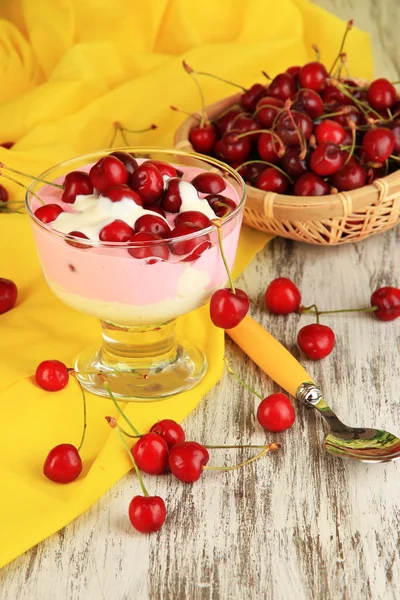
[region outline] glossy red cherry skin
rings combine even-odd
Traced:
[[[71,444],[60,444],[52,449],[47,456],[43,468],[44,475],[53,482],[66,484],[72,482],[79,476],[82,471],[83,465],[77,448]]]
[[[189,140],[195,151],[204,154],[210,154],[214,147],[215,142],[217,138],[216,132],[213,126],[194,126],[190,132],[189,136]]]
[[[294,186],[294,194],[297,196],[320,196],[329,194],[330,190],[328,183],[321,177],[311,172],[306,172],[297,179]]]
[[[319,117],[323,114],[324,110],[323,102],[319,94],[313,90],[307,89],[303,89],[298,91],[294,99],[294,103],[292,108],[297,111],[305,112],[310,118],[315,119]]]
[[[234,294],[230,289],[226,288],[217,290],[212,296],[210,302],[210,317],[214,325],[223,329],[231,329],[235,327],[243,320],[249,309],[250,305],[250,301],[247,295],[244,291],[237,288]]]
[[[128,170],[122,162],[116,157],[111,155],[107,155],[99,160],[95,165],[93,165],[89,172],[89,176],[92,184],[98,192],[102,192],[107,188],[113,185],[124,184],[128,183],[129,175]]]
[[[214,125],[219,135],[222,136],[229,131],[233,127],[233,123],[235,119],[238,115],[242,113],[242,109],[236,106],[231,109],[221,116],[216,118]]]
[[[17,298],[18,294],[18,290],[16,284],[12,281],[8,279],[4,278],[0,278],[0,315],[10,310],[15,305]]]
[[[371,306],[378,306],[378,310],[374,311],[374,316],[380,320],[385,321],[391,321],[399,317],[400,317],[400,289],[388,286],[377,289],[371,296]]]
[[[297,91],[297,88],[295,80],[288,72],[278,74],[272,81],[268,88],[267,92],[269,96],[277,97],[283,100],[294,97]]]
[[[297,340],[299,346],[309,359],[319,360],[329,355],[333,350],[335,343],[335,335],[331,328],[325,325],[313,323],[314,324],[307,325],[301,328],[298,333]]]
[[[209,228],[212,224],[210,220],[207,216],[200,212],[196,211],[185,211],[177,215],[175,219],[175,226],[182,224],[188,224],[195,225],[201,229]]]
[[[205,198],[211,207],[218,218],[223,218],[234,211],[236,209],[236,205],[233,200],[222,195],[216,194],[210,194]]]
[[[53,222],[58,216],[60,213],[64,212],[60,205],[54,204],[48,204],[39,207],[34,213],[37,218],[42,222],[47,224]]]
[[[291,177],[296,179],[308,170],[308,160],[307,156],[303,159],[299,158],[300,150],[296,147],[288,147],[284,155],[281,159],[280,165],[283,170]]]
[[[255,115],[262,125],[266,128],[271,127],[275,119],[279,112],[284,106],[284,102],[281,98],[275,97],[268,96],[261,98],[257,104],[256,111]]]
[[[128,242],[132,237],[135,231],[127,223],[121,220],[117,219],[107,225],[101,230],[99,235],[99,239],[104,242]]]
[[[299,290],[295,283],[289,279],[284,277],[280,277],[271,281],[266,290],[265,295],[265,304],[271,313],[285,315],[297,311],[300,305],[301,299],[301,295]]]
[[[256,187],[265,191],[269,191],[282,194],[285,193],[288,188],[288,180],[286,176],[276,169],[272,167],[268,167],[260,173],[257,177],[255,181],[255,187]]]
[[[220,141],[221,153],[225,161],[240,163],[245,162],[250,153],[252,146],[251,141],[248,136],[238,139],[237,135],[241,132],[230,131],[223,136]]]
[[[248,112],[253,112],[260,98],[264,96],[267,92],[266,88],[261,84],[257,83],[252,85],[250,89],[243,93],[240,98],[240,105]]]
[[[168,449],[177,444],[183,443],[185,440],[185,433],[181,425],[175,421],[170,419],[163,419],[154,424],[151,428],[149,432],[155,433],[159,435],[164,439],[167,444]]]
[[[143,435],[131,449],[135,462],[140,470],[149,474],[155,474],[155,475],[164,473],[168,465],[168,446],[165,440],[159,434],[150,432]]]
[[[364,125],[366,121],[364,116],[362,112],[358,108],[354,106],[349,106],[347,112],[342,114],[338,114],[330,118],[339,123],[344,127],[347,127],[349,120],[352,120],[356,126]],[[339,107],[333,106],[330,112],[337,112],[344,107]]]
[[[140,206],[143,206],[143,202],[140,196],[126,184],[121,184],[108,187],[102,192],[101,196],[108,198],[114,202],[118,202],[124,199],[130,199]]]
[[[134,227],[136,233],[140,232],[144,232],[149,233],[165,238],[169,236],[171,229],[167,221],[163,218],[155,214],[154,215],[144,214],[136,220]]]
[[[178,175],[177,169],[172,165],[164,161],[154,160],[147,160],[144,164],[151,164],[157,168],[161,174],[162,176],[166,176],[170,178],[175,177],[179,176]]]
[[[86,236],[83,232],[77,231],[70,231],[66,236],[65,240],[67,244],[75,248],[81,249],[85,250],[90,248],[90,245],[84,243],[80,243],[75,240],[74,238],[78,238],[82,239],[89,240],[88,236]]]
[[[195,482],[200,478],[203,471],[203,467],[209,462],[209,454],[206,448],[197,442],[187,441],[175,445],[170,449],[169,458],[169,466],[172,473],[175,477],[181,481],[189,483]]]
[[[337,172],[331,176],[331,182],[338,191],[348,191],[362,187],[367,183],[367,173],[361,165],[355,164],[346,164]]]
[[[346,132],[342,125],[333,120],[325,119],[315,127],[314,134],[318,144],[325,142],[331,142],[338,145],[343,143],[343,142],[346,137]]]
[[[287,68],[286,71],[288,73],[293,77],[297,77],[301,69],[301,66],[299,66],[295,65],[297,66],[292,66]]]
[[[320,62],[314,61],[302,66],[298,75],[300,86],[302,88],[308,88],[318,92],[322,91],[325,86],[328,77],[328,73],[324,65]]]
[[[323,177],[331,175],[341,169],[344,164],[345,158],[340,148],[335,144],[329,142],[325,142],[318,145],[311,155],[310,160],[310,167],[314,173]]]
[[[93,185],[88,174],[84,172],[80,171],[74,171],[67,174],[64,180],[64,190],[61,198],[63,202],[68,203],[74,203],[77,195],[88,195],[93,193]]]
[[[156,166],[148,162],[144,162],[133,173],[130,178],[130,186],[139,194],[142,199],[144,206],[157,202],[162,196],[164,189],[164,181],[162,175]]]
[[[393,152],[395,144],[395,137],[392,131],[387,128],[381,127],[379,128],[372,129],[366,132],[363,138],[362,145],[366,155],[370,161],[382,163],[389,158],[389,157]]]
[[[165,212],[160,206],[156,205],[148,205],[147,207],[146,205],[146,210],[156,213],[159,215],[164,216],[162,217],[166,218],[166,214]]]
[[[275,432],[283,431],[291,427],[295,421],[296,416],[294,408],[288,397],[281,393],[276,393],[270,395],[263,400],[260,404],[257,411],[257,419],[262,427],[268,431]]]
[[[169,251],[166,244],[156,244],[155,241],[164,241],[161,237],[151,233],[141,232],[137,232],[128,240],[136,245],[128,248],[128,253],[133,257],[137,259],[146,259],[147,264],[154,264],[159,261],[158,259],[166,261],[169,256]]]
[[[325,105],[335,105],[333,104],[348,105],[353,104],[353,100],[347,96],[341,91],[336,87],[332,85],[326,85],[322,93],[322,99]]]
[[[129,175],[131,175],[138,166],[138,164],[136,160],[133,155],[127,152],[120,151],[110,152],[110,156],[113,156],[119,159],[125,166],[127,170]]]
[[[161,201],[161,205],[164,210],[168,212],[174,213],[178,213],[180,209],[182,202],[182,198],[180,192],[180,178],[171,178],[167,183],[167,187],[165,192]]]
[[[379,110],[390,108],[394,105],[397,99],[397,95],[395,87],[385,78],[381,78],[376,80],[375,80],[370,84],[367,92],[368,102],[374,109]]]
[[[269,132],[265,132],[260,135],[257,144],[257,148],[258,154],[261,160],[274,164],[278,163],[282,152],[281,148],[278,143],[275,136]]]
[[[224,179],[219,174],[215,173],[208,172],[204,172],[197,175],[190,183],[198,190],[196,191],[207,194],[218,194],[223,191],[226,187],[226,183]]]
[[[170,247],[172,253],[179,256],[185,256],[182,260],[188,262],[196,260],[202,255],[204,251],[210,248],[211,244],[208,235],[197,235],[190,239],[186,240],[180,240],[179,238],[188,235],[197,233],[201,231],[201,228],[195,225],[188,223],[179,223],[172,231],[170,235],[171,240]]]
[[[129,520],[134,528],[141,533],[152,533],[158,531],[164,523],[166,518],[166,509],[165,504],[162,498],[158,496],[144,496],[136,495],[130,503],[128,511]]]
[[[35,374],[35,381],[41,388],[47,391],[59,391],[67,385],[69,378],[69,371],[65,364],[58,360],[45,360],[40,363],[37,368]]]
[[[8,191],[7,190],[4,186],[0,184],[0,203],[5,203],[8,201],[9,197]]]
[[[394,135],[395,140],[395,144],[393,149],[393,153],[399,155],[400,153],[400,120],[394,120],[390,126],[390,128],[392,131]]]
[[[313,122],[307,114],[296,111],[291,111],[291,116],[286,112],[280,117],[277,126],[277,133],[285,145],[293,146],[300,146],[301,144],[298,129],[302,132],[302,136],[306,141],[310,138],[313,128]]]

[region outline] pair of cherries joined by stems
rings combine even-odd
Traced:
[[[265,445],[220,446],[204,445],[194,441],[187,441],[182,427],[172,419],[164,419],[154,424],[146,434],[141,435],[119,406],[112,393],[105,376],[103,384],[120,415],[130,427],[130,433],[122,428],[113,417],[107,416],[106,420],[119,436],[129,456],[137,475],[143,494],[135,496],[130,503],[128,511],[129,518],[134,528],[141,532],[148,533],[156,531],[162,527],[166,517],[166,508],[163,499],[158,496],[150,496],[144,484],[141,473],[160,475],[169,471],[179,480],[189,484],[197,481],[205,470],[227,471],[243,467],[271,451],[279,449],[281,445],[277,442]],[[84,441],[86,428],[86,399],[82,388],[84,411],[83,434],[78,448],[71,444],[60,444],[51,450],[45,460],[43,471],[47,478],[58,483],[69,483],[77,479],[82,471],[82,461],[79,453]],[[265,398],[251,388],[234,372],[226,361],[227,370],[244,386],[262,400],[257,411],[257,418],[262,427],[269,431],[280,432],[292,426],[295,420],[295,411],[288,397],[283,394],[273,394]],[[38,385],[48,391],[59,391],[67,385],[70,375],[74,375],[73,369],[68,369],[62,362],[55,360],[44,361],[37,367],[35,378]],[[209,457],[208,450],[219,448],[248,448],[261,450],[258,454],[239,464],[226,467],[215,467],[208,465]],[[137,441],[130,449],[126,438],[133,438]]]
[[[307,357],[313,360],[317,360],[327,357],[332,351],[335,344],[335,336],[333,330],[329,327],[320,323],[319,319],[320,315],[350,312],[370,312],[380,321],[393,321],[400,316],[400,289],[389,286],[381,287],[375,290],[371,296],[369,307],[360,308],[320,311],[316,304],[307,307],[301,306],[301,294],[294,282],[287,278],[282,277],[274,280],[268,285],[265,294],[265,303],[271,314],[284,315],[295,312],[302,314],[312,314],[316,316],[317,322],[303,327],[298,331],[297,343]]]

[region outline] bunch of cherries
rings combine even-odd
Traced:
[[[182,482],[193,483],[199,480],[204,470],[231,470],[243,467],[271,451],[277,450],[282,446],[277,442],[260,446],[247,445],[241,446],[210,446],[187,440],[182,426],[174,420],[166,419],[156,422],[147,433],[141,435],[119,406],[108,384],[107,378],[103,377],[104,386],[120,415],[129,426],[130,431],[126,431],[112,416],[105,417],[110,427],[116,431],[129,456],[137,475],[143,494],[134,496],[129,505],[128,514],[133,527],[140,532],[149,533],[160,529],[166,519],[166,508],[162,497],[149,495],[142,478],[142,473],[159,475],[169,472]],[[76,480],[82,472],[83,465],[80,453],[85,438],[86,424],[86,397],[82,387],[84,419],[81,441],[78,447],[68,443],[59,444],[48,453],[43,466],[44,475],[53,482],[65,484]],[[283,394],[277,393],[264,398],[239,378],[226,361],[228,372],[236,377],[241,384],[252,391],[261,401],[257,410],[257,419],[263,428],[271,432],[280,432],[292,426],[295,420],[295,411],[288,397]],[[35,375],[36,383],[44,390],[53,392],[61,390],[67,385],[70,375],[74,375],[74,371],[58,360],[46,360],[38,365]],[[229,467],[215,467],[208,465],[209,457],[208,449],[233,448],[261,448],[259,453],[243,462]],[[135,443],[130,449],[126,438],[135,438]]]
[[[302,314],[313,314],[318,322],[301,327],[297,336],[297,344],[307,357],[313,360],[319,360],[329,355],[333,350],[335,343],[335,335],[332,329],[326,325],[320,324],[319,319],[321,315],[351,312],[370,312],[380,321],[392,321],[400,316],[400,289],[389,286],[381,287],[375,290],[371,296],[369,307],[320,311],[315,303],[306,307],[301,305],[301,294],[295,283],[288,278],[280,277],[272,281],[268,286],[265,293],[265,304],[270,312],[277,315],[285,315],[295,312]]]
[[[248,89],[232,84],[243,90],[237,103],[212,120],[207,120],[202,93],[202,112],[197,124],[190,132],[189,139],[195,151],[212,155],[236,168],[248,184],[265,191],[298,196],[318,196],[357,189],[398,169],[400,158],[400,101],[393,83],[384,78],[377,79],[368,85],[362,85],[349,78],[340,78],[347,57],[343,52],[345,39],[352,26],[352,20],[347,25],[338,55],[329,71],[319,60],[319,51],[315,47],[318,60],[299,66],[290,67],[267,84],[256,83]],[[196,75],[206,75],[231,83],[212,74],[195,71],[184,62],[184,68],[194,79],[199,88]]]

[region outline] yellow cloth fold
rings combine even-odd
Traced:
[[[34,175],[57,162],[85,152],[108,146],[117,119],[127,128],[139,129],[156,122],[158,129],[145,134],[127,134],[132,145],[171,145],[174,131],[183,118],[169,109],[171,103],[191,112],[200,108],[197,90],[181,66],[182,58],[198,70],[213,72],[245,86],[262,79],[261,69],[273,76],[290,65],[313,60],[312,41],[321,47],[323,60],[329,65],[335,57],[344,29],[344,22],[303,0],[223,0],[148,0],[141,2],[117,0],[2,0],[0,7],[0,143],[16,141],[11,151],[0,147],[0,161]],[[87,440],[83,449],[84,471],[79,480],[67,486],[54,485],[41,475],[43,461],[49,449],[60,442],[79,442],[82,414],[80,394],[74,380],[62,392],[51,394],[40,390],[31,379],[37,365],[42,359],[57,358],[70,365],[79,350],[100,338],[97,321],[67,308],[52,295],[41,276],[27,216],[0,214],[0,276],[15,280],[20,292],[16,308],[0,317],[0,401],[2,416],[0,443],[2,493],[0,499],[0,567],[72,520],[86,509],[131,467],[116,436],[111,435],[103,416],[116,413],[107,399],[89,396]],[[163,416],[182,420],[222,375],[223,333],[211,326],[206,307],[185,317],[196,343],[206,352],[210,368],[204,380],[192,391],[155,404],[128,404],[127,412],[142,431]],[[371,50],[367,34],[354,29],[346,46],[351,74],[368,79],[371,75]],[[243,228],[235,272],[240,272],[269,237]],[[201,81],[207,103],[232,93],[232,87],[205,77]],[[14,198],[22,199],[21,188],[2,180]]]

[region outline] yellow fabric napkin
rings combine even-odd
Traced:
[[[215,72],[246,86],[260,79],[261,69],[273,76],[291,64],[301,64],[314,58],[310,43],[318,43],[328,65],[335,57],[345,23],[303,0],[248,0],[244,3],[237,0],[149,0],[141,3],[130,0],[2,0],[0,7],[0,143],[16,141],[11,151],[0,147],[0,162],[36,174],[59,161],[109,145],[114,121],[119,121],[127,128],[138,129],[155,122],[159,129],[146,134],[127,134],[132,145],[172,145],[173,132],[183,118],[168,108],[171,103],[191,112],[200,108],[196,89],[181,67],[182,58],[199,70]],[[17,307],[0,317],[0,404],[1,408],[0,463],[0,567],[81,514],[131,467],[115,435],[111,435],[103,416],[115,413],[109,400],[89,395],[87,440],[83,449],[84,471],[78,481],[66,486],[55,485],[41,475],[43,459],[51,447],[64,441],[78,443],[82,416],[80,393],[74,380],[61,393],[47,393],[35,386],[32,376],[39,361],[55,357],[70,365],[79,350],[100,338],[98,322],[67,308],[51,294],[41,275],[26,215],[0,215],[0,277],[12,278],[20,289]],[[127,404],[127,413],[142,431],[163,416],[182,420],[222,375],[223,334],[210,325],[207,306],[181,320],[189,320],[193,337],[206,353],[210,367],[206,377],[194,390],[156,404]],[[371,75],[371,53],[368,36],[354,29],[347,46],[351,74],[368,79]],[[239,273],[268,239],[266,235],[243,228],[235,271]],[[204,77],[202,83],[207,103],[233,92],[227,85]],[[2,180],[14,198],[23,198],[19,187]]]

